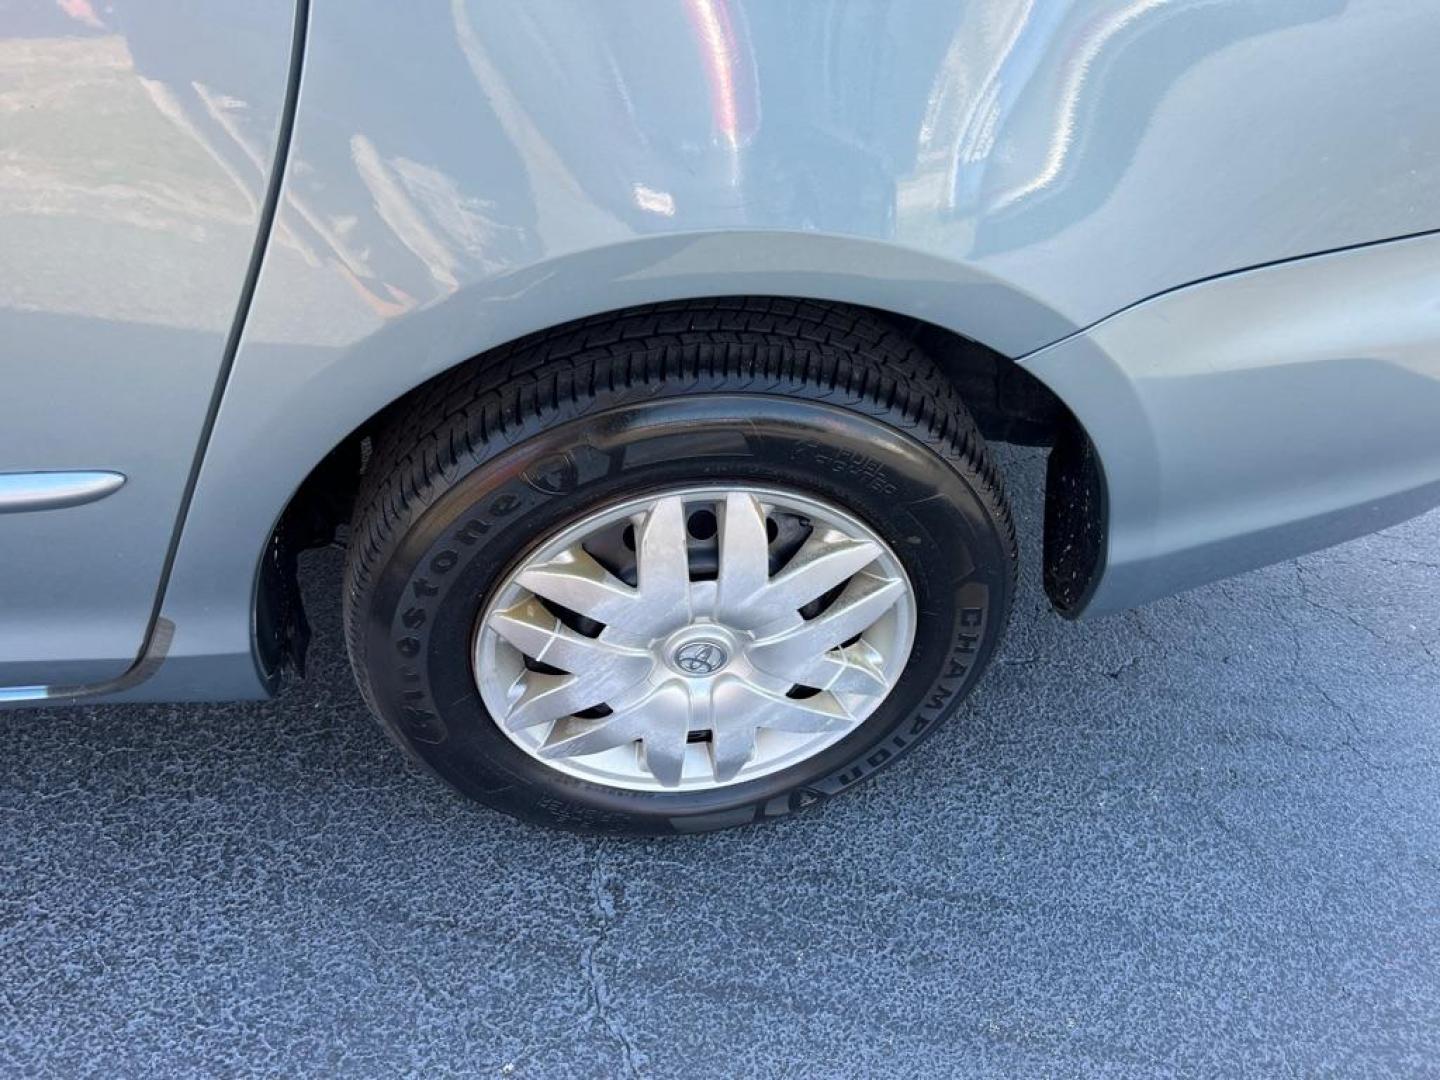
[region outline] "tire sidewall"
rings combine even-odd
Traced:
[[[382,562],[363,615],[368,695],[393,733],[419,761],[467,794],[521,818],[578,829],[647,833],[693,832],[778,816],[844,791],[901,755],[956,708],[989,660],[1007,618],[1014,568],[992,505],[944,455],[949,444],[901,432],[881,417],[787,397],[745,393],[651,398],[548,427],[538,415],[505,446],[480,451],[417,518]],[[527,552],[578,518],[612,504],[653,492],[708,483],[780,488],[838,505],[861,519],[886,541],[904,566],[916,594],[917,628],[911,659],[887,698],[855,731],[810,759],[754,780],[700,792],[642,792],[607,787],[572,777],[529,756],[498,728],[481,701],[471,665],[474,630],[492,589]]]

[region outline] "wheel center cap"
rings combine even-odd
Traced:
[[[718,640],[701,638],[688,641],[675,648],[671,655],[672,667],[687,675],[701,677],[713,675],[726,666],[730,658],[729,648]]]

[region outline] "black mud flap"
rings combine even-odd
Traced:
[[[1050,601],[1061,614],[1073,618],[1081,614],[1092,596],[1103,571],[1107,532],[1107,510],[1104,477],[1096,449],[1078,423],[1070,419],[1062,425],[1048,461],[1044,537],[1044,586]]]
[[[303,606],[298,579],[298,558],[300,547],[294,540],[294,527],[286,515],[272,536],[261,567],[256,609],[256,628],[257,646],[267,679],[276,689],[282,671],[289,667],[303,678],[305,673],[305,660],[311,635],[310,627]]]

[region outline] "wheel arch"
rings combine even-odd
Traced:
[[[888,242],[793,231],[731,231],[653,236],[583,250],[466,282],[448,296],[383,318],[323,307],[311,312],[304,288],[289,285],[288,263],[267,265],[215,426],[160,608],[177,629],[166,664],[135,698],[195,699],[262,697],[278,685],[274,660],[304,638],[287,639],[285,627],[303,629],[286,604],[292,547],[315,541],[314,523],[301,517],[293,541],[284,536],[317,489],[343,490],[336,477],[352,466],[358,436],[404,397],[459,364],[480,363],[508,344],[566,323],[648,304],[739,296],[798,297],[812,302],[862,307],[915,328],[974,404],[1024,386],[1023,400],[1047,404],[1046,423],[1025,441],[1046,442],[1067,412],[1014,360],[1077,330],[1062,314],[1012,284],[975,268]]]
[[[371,434],[391,422],[434,383],[461,368],[486,366],[535,338],[582,330],[587,324],[653,308],[705,310],[760,299],[844,310],[885,324],[908,337],[934,361],[956,387],[987,440],[1050,448],[1045,516],[1046,588],[1057,608],[1065,613],[1079,608],[1098,561],[1103,528],[1104,486],[1092,443],[1069,410],[1047,386],[1010,357],[942,325],[892,310],[811,297],[745,295],[688,297],[597,312],[515,337],[453,364],[380,406],[338,439],[301,479],[278,515],[255,575],[256,652],[266,672],[301,662],[307,633],[293,573],[295,551],[329,542],[348,524]]]

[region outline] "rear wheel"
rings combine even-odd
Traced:
[[[888,325],[841,309],[776,300],[654,307],[522,341],[479,371],[437,379],[377,436],[355,523],[346,579],[346,637],[363,693],[402,747],[466,794],[521,817],[574,828],[655,833],[710,829],[780,815],[843,790],[896,758],[956,708],[994,652],[1008,613],[1015,559],[1009,516],[980,437],[945,378]]]

